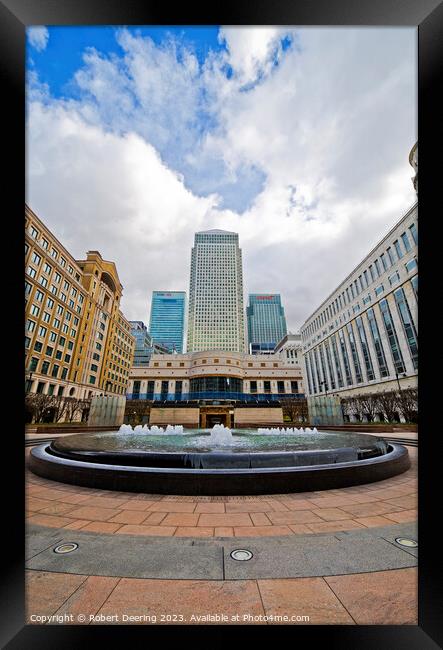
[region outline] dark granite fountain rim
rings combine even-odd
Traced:
[[[380,464],[395,460],[408,453],[407,449],[403,446],[395,443],[388,443],[388,453],[374,457],[346,462],[327,463],[316,465],[303,465],[292,467],[288,466],[251,468],[213,468],[207,469],[131,466],[126,465],[97,463],[90,461],[64,457],[50,453],[49,447],[52,445],[46,443],[31,449],[31,457],[39,460],[68,467],[89,469],[98,469],[106,471],[127,471],[144,474],[155,473],[169,474],[174,473],[186,475],[223,474],[253,474],[264,473],[269,474],[283,472],[294,473],[306,471],[334,470],[340,468],[360,467]],[[211,456],[217,455],[211,452]],[[150,451],[145,453],[149,455]]]

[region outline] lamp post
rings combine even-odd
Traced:
[[[27,387],[25,383],[25,392],[30,392],[30,389],[32,384],[32,380],[33,372],[31,371],[27,371],[29,372],[25,372],[25,380],[30,382],[29,385],[29,390],[27,390]]]

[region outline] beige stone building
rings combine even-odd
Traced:
[[[228,426],[245,424],[252,421],[267,424],[274,424],[282,422],[281,408],[276,410],[272,405],[285,397],[304,395],[304,385],[301,367],[287,364],[283,358],[277,355],[250,355],[243,353],[212,350],[184,354],[152,355],[149,366],[131,367],[127,399],[137,399],[154,400],[150,424],[179,423],[205,427],[217,422],[222,422]],[[183,407],[187,402],[194,404],[194,410],[183,411]]]
[[[102,394],[125,395],[133,356],[134,340],[130,332],[130,324],[119,309],[123,289],[114,263],[102,259],[99,251],[89,251],[85,260],[76,260],[30,208],[25,205],[25,392],[53,394],[68,397],[87,398]]]

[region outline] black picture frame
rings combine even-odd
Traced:
[[[419,561],[419,626],[290,626],[291,643],[313,643],[325,641],[332,647],[365,649],[370,648],[436,648],[442,645],[441,588],[437,569],[442,561],[435,528],[439,511],[436,490],[441,469],[437,464],[439,384],[436,339],[438,335],[438,310],[441,292],[438,281],[439,241],[435,234],[441,212],[436,195],[441,185],[441,144],[443,107],[437,93],[442,62],[443,4],[437,0],[371,0],[357,2],[353,0],[279,0],[250,3],[240,0],[224,3],[222,8],[209,5],[205,8],[184,5],[170,6],[142,0],[37,0],[0,0],[0,77],[4,91],[3,106],[5,112],[3,136],[11,136],[11,144],[2,151],[6,167],[3,177],[3,208],[7,225],[4,252],[12,253],[12,262],[4,270],[6,278],[19,279],[22,268],[25,139],[24,135],[25,27],[32,25],[114,24],[119,25],[206,25],[211,24],[242,25],[291,24],[295,25],[418,26],[418,69],[420,164],[420,248],[423,252],[421,263],[420,323],[422,334],[419,375],[420,379],[419,534],[421,555]],[[5,281],[8,330],[6,347],[13,350],[13,363],[4,361],[9,383],[3,399],[4,413],[2,459],[5,505],[10,508],[3,534],[5,568],[1,585],[1,645],[12,650],[28,648],[78,648],[85,639],[96,643],[109,628],[72,626],[24,626],[24,528],[23,431],[17,424],[17,414],[22,412],[23,367],[21,363],[23,314],[19,282]],[[206,633],[212,647],[228,637],[250,639],[252,628],[209,629],[203,626],[186,630],[196,639]],[[153,628],[116,626],[112,630],[113,641],[119,643],[138,634],[145,644],[154,632]],[[267,643],[282,631],[280,626],[259,627],[260,639]],[[172,628],[157,628],[165,639]]]

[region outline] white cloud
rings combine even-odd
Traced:
[[[27,35],[30,45],[38,51],[42,51],[46,48],[49,38],[49,34],[48,29],[44,26],[36,26],[32,27],[27,27]]]
[[[84,64],[74,77],[80,99],[54,100],[34,76],[30,78],[28,133],[28,202],[75,256],[82,257],[88,249],[97,249],[116,262],[124,288],[123,308],[128,318],[147,321],[149,296],[154,289],[188,290],[190,253],[196,230],[217,227],[239,232],[244,262],[245,293],[258,291],[281,292],[289,327],[294,331],[416,200],[407,156],[416,138],[415,30],[411,29],[333,29],[223,28],[219,36],[226,44],[226,51],[211,54],[201,66],[192,50],[174,41],[159,46],[124,29],[117,34],[124,55],[108,57],[91,48],[84,54]],[[282,39],[289,35],[298,45],[283,52]],[[228,79],[225,73],[227,63],[234,71]],[[241,210],[232,206],[248,205]]]

